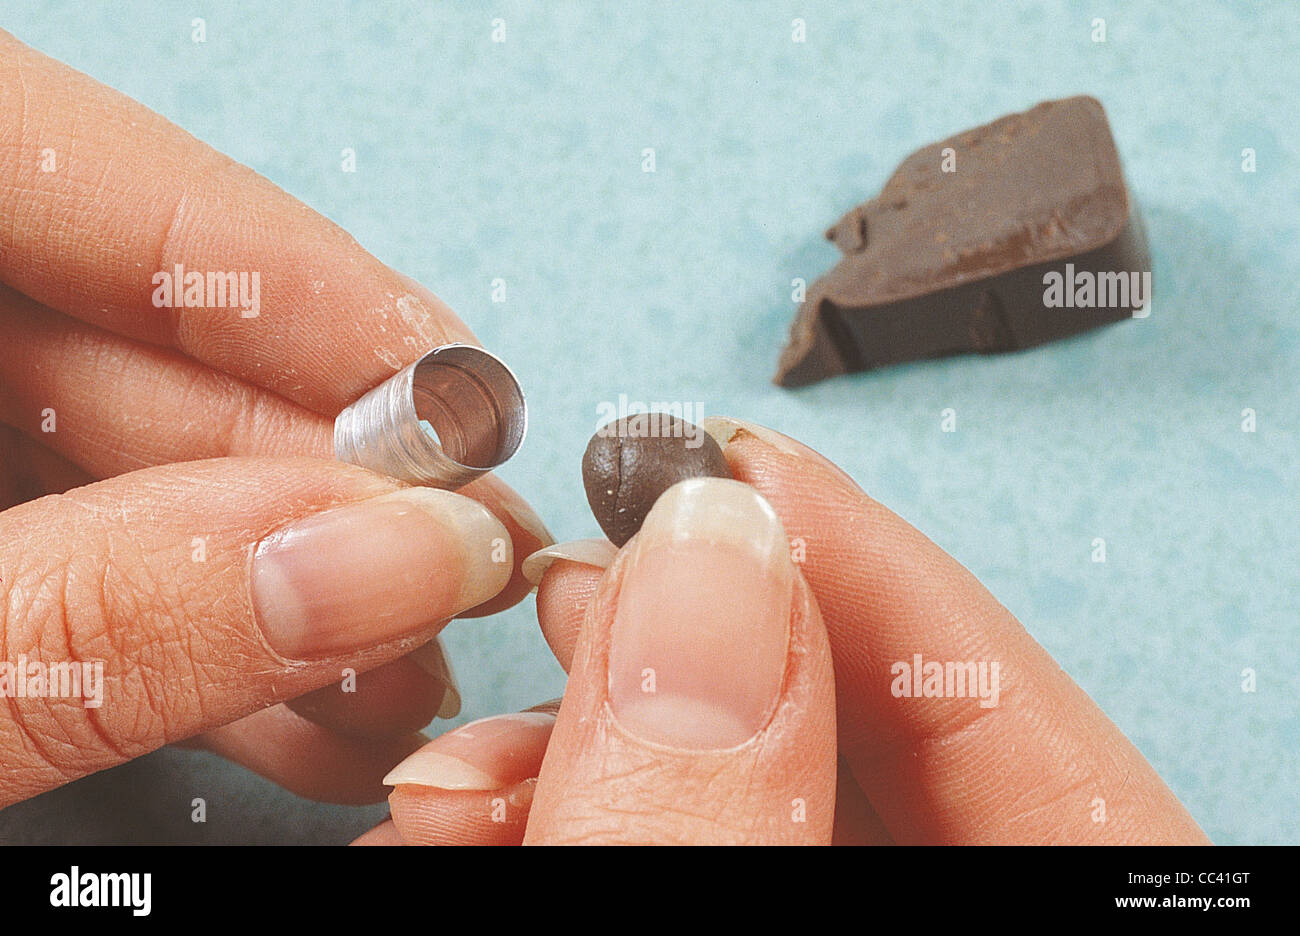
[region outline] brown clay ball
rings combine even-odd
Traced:
[[[706,431],[681,419],[662,413],[632,415],[601,427],[588,443],[582,464],[584,485],[591,509],[603,532],[615,546],[621,547],[636,533],[658,497],[671,486],[685,479],[708,476],[730,479],[731,475],[721,448]]]

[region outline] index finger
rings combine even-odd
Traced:
[[[846,474],[806,446],[765,428],[726,419],[703,421],[719,441],[735,477],[756,487],[779,513],[823,614],[834,656],[840,753],[898,843],[1206,844],[1204,833],[1140,753],[1012,615],[964,567],[909,524],[867,496]]]
[[[464,324],[431,293],[380,263],[347,233],[264,178],[203,143],[135,101],[27,47],[0,30],[0,279],[43,304],[131,338],[174,348],[210,366],[329,415],[436,344],[476,340]]]

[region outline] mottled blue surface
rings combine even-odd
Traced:
[[[206,3],[0,4],[0,27],[155,108],[203,140],[250,165],[354,233],[375,255],[436,289],[522,377],[532,406],[530,438],[502,475],[530,498],[561,539],[596,534],[580,485],[579,458],[602,400],[687,400],[784,429],[818,448],[972,569],[1126,731],[1218,843],[1300,842],[1300,574],[1300,317],[1297,313],[1300,185],[1300,7],[1293,3],[992,3],[754,4],[458,4]],[[1156,266],[1153,316],[1019,355],[923,363],[786,392],[768,383],[792,313],[790,279],[819,275],[836,257],[819,232],[878,187],[913,148],[1039,100],[1090,92],[1106,105],[1130,182],[1144,208]],[[206,755],[165,752],[0,815],[0,833],[10,840],[346,841],[384,812],[308,805]],[[461,721],[557,696],[563,678],[538,635],[531,601],[498,619],[456,623],[447,632],[467,701]],[[209,825],[189,825],[190,796],[208,797]],[[807,43],[791,42],[792,18],[807,20]],[[207,43],[190,41],[194,16],[206,19]],[[339,171],[342,149],[357,151],[355,174]],[[507,302],[490,302],[490,282],[505,279]],[[1107,42],[1092,42],[1093,17],[1106,18]],[[956,410],[957,432],[939,431],[944,408]],[[1257,172],[1241,172],[1242,149],[1256,150]],[[506,42],[491,42],[492,18],[506,20]],[[1243,669],[1257,671],[1258,691],[1241,692]],[[1241,431],[1245,408],[1257,412],[1257,432]],[[1107,562],[1091,561],[1096,537],[1105,538]],[[642,172],[643,149],[655,149],[656,172]]]

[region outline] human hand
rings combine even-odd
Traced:
[[[490,475],[454,493],[412,489],[332,459],[332,418],[343,406],[435,345],[475,338],[436,296],[370,257],[350,236],[255,173],[195,140],[157,114],[0,33],[0,487],[0,669],[0,763],[0,807],[183,738],[231,757],[304,796],[350,803],[382,799],[384,770],[425,741],[416,732],[457,694],[434,636],[453,615],[482,615],[516,603],[529,590],[516,561],[550,540],[526,502]],[[155,275],[186,270],[258,276],[256,304],[237,307],[157,307]],[[82,698],[42,697],[34,682],[15,683],[18,661],[50,667],[103,661],[102,705],[86,707]],[[358,672],[354,693],[339,692],[346,670]]]
[[[392,819],[359,839],[358,844],[472,842],[578,843],[921,844],[960,843],[1208,843],[1202,831],[1133,745],[970,573],[915,529],[862,492],[843,471],[800,443],[761,427],[724,419],[704,421],[723,447],[735,481],[703,479],[681,483],[660,498],[638,535],[602,570],[615,550],[589,541],[552,547],[537,598],[539,622],[570,680],[559,713],[503,716],[450,732],[407,759],[390,774]],[[961,696],[913,694],[909,668],[919,653],[923,662],[986,664],[982,693],[979,678]]]

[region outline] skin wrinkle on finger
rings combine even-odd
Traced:
[[[1015,738],[1014,745],[1036,754],[1040,766],[1031,772],[1061,783],[1090,787],[1095,791],[1112,789],[1113,785],[1106,777],[1124,769],[1105,738],[1094,738],[1087,748],[1062,741],[1090,733],[1071,709],[1043,707],[1041,699],[1057,700],[1079,690],[1073,685],[1043,686],[1038,679],[1024,676],[1025,668],[1019,661],[984,644],[966,644],[946,656],[956,659],[1002,659],[1001,699],[997,708],[956,705],[946,718],[921,717],[918,706],[902,709],[913,723],[888,738],[875,732],[851,732],[841,745],[854,758],[858,779],[872,788],[909,789],[916,801],[929,803],[925,810],[939,830],[950,824],[944,815],[956,807],[959,815],[951,841],[1022,841],[1039,837],[1041,829],[1025,829],[1012,817],[1043,814],[1037,804],[1062,801],[1064,796],[1033,784],[1021,790],[1006,786],[1005,764],[996,756],[1004,738]],[[1068,830],[1061,829],[1050,837],[1056,842],[1068,841]],[[877,674],[878,685],[888,685],[891,677],[883,670]],[[926,765],[926,771],[916,773],[909,768],[918,763]],[[1059,723],[1064,716],[1073,723],[1067,727]],[[1082,767],[1090,763],[1098,766],[1090,772]],[[974,765],[984,765],[985,771],[973,770]],[[1081,816],[1086,799],[1077,807]]]
[[[13,738],[19,745],[13,756],[5,756],[6,771],[0,778],[0,804],[11,802],[12,793],[7,787],[16,783],[21,791],[30,788],[43,789],[53,775],[55,783],[68,782],[74,774],[62,766],[68,754],[60,755],[53,749],[60,744],[59,739],[47,738],[44,732],[36,729],[29,723],[29,707],[23,706],[14,694],[6,693],[4,697],[9,716],[14,727]],[[12,652],[9,622],[12,617],[25,621],[25,607],[15,603],[14,595],[23,595],[12,587],[5,590],[0,606],[0,660],[16,660],[18,655]],[[61,745],[70,753],[75,753],[75,739],[65,734]],[[13,748],[4,732],[0,732],[0,744]],[[62,722],[56,722],[62,730]]]
[[[901,729],[895,738],[868,737],[858,745],[849,744],[861,748],[856,752],[860,757],[863,750],[870,750],[873,744],[877,746],[876,758],[888,764],[906,763],[906,754],[917,754],[916,745],[928,742],[933,746],[942,749],[945,744],[959,737],[965,729],[980,717],[978,713],[998,710],[977,710],[974,714],[922,727],[919,736],[904,737]],[[959,659],[982,659],[982,650],[973,650],[968,646],[952,655]],[[844,596],[856,606],[869,605],[872,596],[863,594]],[[898,576],[900,580],[912,583],[927,581],[918,571]],[[842,563],[847,558],[831,555],[826,562],[826,568],[845,567]],[[933,599],[921,594],[916,597],[917,604],[924,608],[933,607]],[[909,555],[906,549],[890,549],[891,556]],[[902,709],[909,715],[920,715],[919,707]],[[879,685],[888,685],[882,667]],[[1019,681],[1013,678],[1007,680],[1008,685],[1016,685]],[[954,620],[961,626],[960,611]],[[898,618],[895,608],[894,620]],[[962,796],[970,796],[965,791]]]
[[[356,347],[348,349],[349,360],[371,360],[370,372],[378,378],[344,388],[345,395],[334,402],[345,402],[417,358],[429,348],[466,337],[464,332],[446,328],[416,294],[388,289],[369,302],[364,315],[351,320]],[[259,334],[255,340],[244,333],[255,328],[234,329],[229,311],[175,306],[163,310],[169,324],[167,343],[198,360],[218,362],[228,358],[239,360],[251,353],[260,357],[263,368],[274,363],[258,353],[268,341],[278,340],[279,335]],[[156,269],[162,272],[193,265],[192,256],[204,254],[213,235],[212,217],[219,214],[212,210],[206,191],[211,191],[212,180],[205,180],[206,189],[189,194],[178,203],[162,244]],[[286,368],[270,376],[278,393],[297,400],[306,386],[297,378],[305,372],[327,373],[338,363],[328,349],[319,347],[300,368]],[[284,235],[276,230],[276,222],[253,215],[252,230],[272,242]],[[363,248],[340,230],[340,248],[361,253]],[[325,277],[314,282],[328,282],[326,271],[315,269],[311,275]],[[405,331],[395,340],[387,336],[393,331]],[[232,172],[231,166],[222,166],[226,173]],[[229,188],[238,190],[238,181]],[[248,228],[240,233],[248,237]]]
[[[105,752],[114,759],[135,756],[122,742],[105,743],[103,732],[95,720],[94,713],[78,699],[21,699],[5,694],[13,731],[28,756],[6,759],[6,773],[0,780],[0,805],[69,780],[81,774],[76,765],[90,755]],[[0,603],[0,658],[12,661],[24,656],[40,659],[79,661],[66,612],[71,574],[67,563],[28,567],[16,574],[6,568]],[[105,672],[103,691],[106,698],[118,678]],[[15,767],[22,773],[18,777],[10,773]]]
[[[588,606],[595,595],[604,571],[587,565],[559,559],[548,568],[538,589],[537,600],[538,619],[543,635],[561,667],[568,673]]]
[[[95,479],[84,475],[75,467],[14,429],[0,426],[9,453],[14,456],[0,465],[0,469],[12,470],[25,466],[43,486],[24,500],[90,483]],[[29,731],[17,739],[30,751],[38,751],[44,761],[54,762],[45,769],[55,771],[61,783],[74,778],[59,767],[59,763],[68,761],[70,755],[54,753],[76,747],[71,737],[41,740],[40,736]],[[227,726],[215,730],[220,738],[214,738],[212,733],[197,736],[179,744],[210,750],[250,766],[248,750],[253,741],[266,741],[265,737],[250,739],[237,746],[228,743]],[[265,765],[259,772],[283,786],[299,791],[296,781],[283,775],[303,768],[300,761],[289,762],[282,747],[277,746],[278,763]],[[366,712],[368,718],[371,714],[384,729],[380,734],[391,738],[395,724],[410,724],[413,730],[429,721],[391,711]],[[330,713],[316,712],[313,720],[327,728],[355,728],[357,719],[351,714],[343,725]],[[245,731],[264,733],[265,727],[258,714],[233,723]],[[24,759],[20,752],[4,751],[0,760],[11,774]],[[13,697],[5,697],[20,734],[26,729],[22,711]],[[8,604],[0,601],[0,660],[12,659],[4,648],[4,620]],[[193,629],[185,631],[187,659],[196,660],[200,657],[192,648],[191,642],[196,633]],[[359,675],[361,682],[370,674],[392,667],[405,666],[409,658],[403,658]],[[209,678],[212,666],[201,668],[195,663],[195,679]],[[370,772],[380,777],[390,761],[384,757]],[[332,685],[300,698],[307,699],[324,692],[338,693],[338,686]],[[331,794],[322,798],[334,801],[354,798],[352,794]],[[38,778],[30,782],[38,788],[43,781]],[[410,708],[408,700],[402,699],[403,710]],[[273,712],[281,706],[273,706],[263,712]],[[248,722],[258,722],[264,726],[260,729]],[[110,750],[117,746],[110,742],[104,746]],[[558,699],[550,710],[558,709]],[[99,723],[93,720],[90,727],[95,728]],[[159,708],[150,701],[150,709]],[[0,732],[0,745],[5,740]],[[221,664],[231,669],[233,664]]]
[[[172,199],[171,206],[161,216],[166,218],[158,245],[152,255],[156,258],[151,270],[168,271],[174,267],[167,261],[174,256],[183,257],[183,251],[173,246],[184,223],[188,192],[183,185],[180,190]],[[158,311],[161,326],[160,343],[187,352],[183,342],[182,320],[186,310],[183,305],[162,308]],[[212,175],[218,177],[225,166],[211,166]],[[210,177],[209,182],[218,181]]]
[[[93,475],[106,477],[154,464],[237,455],[332,454],[332,422],[258,387],[205,367],[173,351],[139,344],[41,307],[0,286],[0,337],[9,352],[0,361],[0,374],[9,389],[0,403],[0,418],[43,441],[49,441]],[[40,428],[47,408],[56,414],[58,432],[44,433]]]
[[[955,841],[1085,844],[1096,839],[1088,833],[1100,832],[1093,823],[1062,824],[1059,817],[1068,811],[1084,815],[1091,811],[1091,798],[1104,792],[1111,826],[1135,805],[1120,795],[1140,768],[1129,763],[1122,746],[1109,737],[1098,738],[1085,749],[1072,740],[1087,734],[1083,714],[1066,707],[1056,711],[1031,699],[1020,711],[1020,723],[1002,732],[1016,737],[1014,747],[1040,751],[1045,755],[1042,776],[1051,778],[1052,783],[1008,787],[1004,781],[1005,766],[986,736],[972,728],[955,732],[946,738],[921,740],[913,754],[931,765],[936,776],[946,778],[935,816],[941,820],[945,812],[944,803],[959,803],[962,820]],[[1159,831],[1153,821],[1144,820],[1137,826],[1120,824],[1121,842],[1139,843],[1146,835]],[[1137,796],[1137,814],[1159,817],[1158,804],[1135,784],[1129,791]],[[1147,782],[1159,785],[1159,778],[1146,766]]]
[[[390,796],[390,810],[393,821],[405,842],[410,845],[497,845],[512,846],[522,844],[536,786],[536,779],[527,779],[506,788],[492,791],[424,789],[409,785]]]
[[[239,455],[315,455],[333,458],[331,421],[258,387],[209,369],[167,349],[140,345],[40,306],[0,286],[0,339],[13,353],[0,359],[0,419],[13,423],[92,474],[103,478],[148,466],[195,459]],[[513,541],[516,567],[509,585],[496,598],[460,616],[479,616],[513,606],[531,590],[518,567],[526,556],[549,542],[549,535],[526,501],[491,473],[458,490],[486,505],[507,527]],[[57,414],[59,432],[41,433],[40,427],[47,406]]]
[[[757,436],[742,432],[732,438],[725,452],[736,476],[762,489],[784,520],[790,533],[807,541],[807,559],[802,567],[819,598],[835,650],[842,748],[880,815],[899,841],[1036,841],[1047,832],[1054,841],[1204,841],[1198,829],[1140,754],[1020,625],[967,570],[816,457],[776,448]],[[896,699],[889,693],[891,661],[911,659],[914,651],[931,660],[1000,660],[1003,677],[1000,704],[987,710],[941,698]],[[1103,825],[1089,820],[1089,801],[1068,805],[1068,791],[1078,786],[1106,799],[1109,818]],[[1026,826],[1030,822],[1050,822],[1050,829]]]
[[[24,651],[52,661],[103,660],[107,703],[97,710],[84,708],[80,699],[23,699],[20,726],[0,725],[0,738],[17,736],[23,729],[55,746],[9,763],[2,795],[9,802],[237,717],[255,709],[334,680],[345,664],[364,672],[427,641],[439,625],[350,654],[328,656],[313,662],[280,660],[268,647],[243,606],[246,552],[227,549],[222,543],[256,540],[283,526],[287,518],[396,487],[354,467],[290,460],[241,474],[216,461],[154,469],[171,479],[141,477],[136,490],[159,499],[148,513],[123,511],[125,502],[113,482],[18,506],[0,515],[0,583],[6,619],[4,651],[11,660]],[[238,509],[213,514],[205,568],[185,584],[160,577],[154,565],[191,569],[190,539],[196,522],[183,503],[164,510],[168,497],[203,486],[214,474],[224,478],[223,494],[231,504],[246,504],[279,484],[287,495],[278,510],[264,510],[258,529],[249,530]],[[133,539],[133,530],[146,530],[161,543],[170,531],[177,534],[166,549],[146,548]],[[36,786],[14,789],[12,778],[25,776]],[[81,543],[76,551],[55,560],[71,541]],[[41,770],[41,757],[54,761],[57,770]],[[315,466],[306,478],[301,471],[304,462]],[[105,540],[87,542],[86,533]]]

